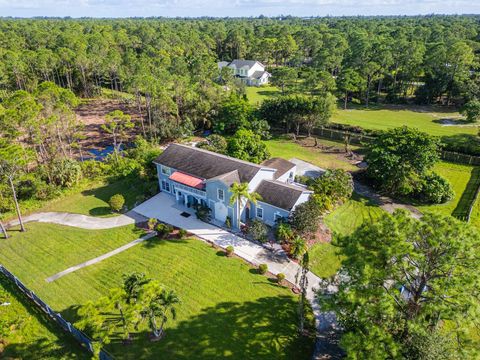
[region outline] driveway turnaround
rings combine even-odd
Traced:
[[[160,193],[132,210],[148,218],[155,218],[161,221],[186,230],[194,234],[200,238],[216,244],[221,247],[233,246],[235,254],[249,262],[257,266],[263,263],[267,264],[270,272],[274,274],[284,273],[288,281],[295,284],[297,275],[301,269],[299,265],[291,260],[280,250],[272,251],[220,228],[197,219],[193,211],[177,204],[174,197],[164,193]],[[318,331],[325,331],[335,328],[335,318],[333,314],[329,313],[322,313],[315,299],[315,293],[314,288],[319,285],[320,278],[309,271],[307,275],[309,284],[307,292],[307,297],[312,305],[316,319],[317,327]],[[180,214],[189,212],[190,216],[186,217]]]
[[[135,212],[130,211],[125,214],[111,217],[95,217],[78,214],[67,213],[63,212],[41,212],[30,215],[23,218],[23,222],[41,222],[52,223],[86,229],[106,229],[128,225],[143,221],[145,219]],[[19,225],[18,220],[14,220],[6,224],[7,229],[13,226]]]

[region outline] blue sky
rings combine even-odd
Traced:
[[[99,17],[167,16],[171,17],[180,16],[257,16],[262,14],[267,16],[284,15],[306,16],[373,15],[394,15],[439,14],[480,14],[480,0],[0,0],[0,16],[28,17],[35,16],[63,16],[80,17],[84,16]]]

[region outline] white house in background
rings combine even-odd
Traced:
[[[218,62],[218,66],[219,70],[225,67],[232,69],[234,76],[240,79],[250,86],[259,86],[268,83],[268,80],[272,75],[265,70],[265,66],[261,63],[257,61],[253,60],[240,60],[236,59],[231,62],[222,61]]]

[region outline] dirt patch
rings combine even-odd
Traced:
[[[342,161],[347,162],[353,165],[357,165],[359,163],[363,161],[363,156],[357,153],[350,150],[347,152],[344,145],[339,143],[338,146],[329,144],[327,145],[323,143],[321,138],[317,138],[317,140],[313,137],[308,137],[297,137],[296,143],[297,143],[303,147],[316,149],[321,152],[327,154],[332,154],[336,155],[336,158]]]
[[[141,118],[137,109],[133,103],[127,103],[121,100],[103,99],[94,99],[86,101],[76,108],[75,111],[77,118],[85,125],[83,132],[85,139],[81,140],[82,148],[86,150],[95,149],[101,149],[108,145],[111,145],[111,136],[102,129],[101,125],[105,123],[105,116],[109,113],[115,110],[120,110],[130,115],[135,123],[135,127],[129,132],[129,138],[132,139],[138,134],[142,133],[141,126]]]

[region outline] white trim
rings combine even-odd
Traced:
[[[171,168],[164,166],[165,165],[160,165],[161,167],[161,174],[166,176],[170,176],[171,174]]]
[[[260,219],[263,220],[264,220],[264,209],[262,207],[256,206],[255,209],[255,217]],[[258,210],[261,210],[261,216],[258,215]]]
[[[224,202],[225,198],[225,191],[223,189],[217,188],[217,199],[222,202]],[[222,194],[222,198],[219,196],[220,192],[220,190]]]
[[[281,208],[278,207],[273,205],[260,200],[257,200],[258,203],[260,203],[260,202],[264,204],[272,207],[276,209],[277,209],[290,213],[294,210],[293,209],[289,211],[289,210]]]

